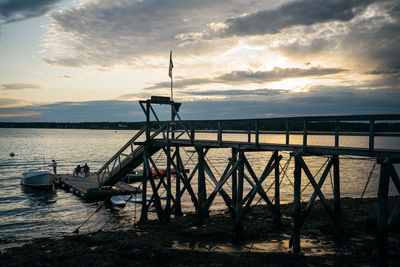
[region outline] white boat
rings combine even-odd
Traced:
[[[125,195],[120,195],[112,196],[110,199],[112,205],[119,207],[123,207],[125,206],[127,202],[140,203],[141,205],[142,201],[142,195],[140,192],[139,194]],[[152,197],[153,196],[149,194],[147,195],[146,196],[146,201],[149,201]],[[160,196],[160,199],[166,199],[166,197],[164,196]]]
[[[46,170],[38,170],[34,171],[24,172],[22,177],[21,178],[21,184],[27,186],[35,188],[44,189],[51,187],[53,183],[54,178],[50,171]]]

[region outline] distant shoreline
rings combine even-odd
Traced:
[[[87,129],[108,130],[137,130],[142,128],[145,126],[145,122],[0,122],[0,128],[28,128],[51,129]]]
[[[0,122],[0,128],[28,128],[51,129],[85,129],[108,130],[138,130],[142,128],[146,125],[146,121],[136,122],[125,122],[119,121],[121,122]],[[364,123],[356,122],[341,122],[341,132],[369,132],[369,126],[368,122]],[[400,123],[380,122],[375,123],[375,131],[380,132],[400,132]],[[277,120],[276,122],[268,122],[260,123],[259,130],[264,130],[285,131],[286,129],[285,121],[281,121]],[[335,131],[335,124],[331,122],[322,122],[317,124],[309,124],[309,130],[314,131]],[[238,130],[247,130],[248,123],[241,124],[234,120],[222,120],[225,129]],[[196,129],[217,130],[215,121],[196,121]],[[302,122],[294,122],[290,124],[290,131],[299,131],[303,130],[303,126]],[[183,126],[177,124],[178,128]]]

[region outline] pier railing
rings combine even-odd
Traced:
[[[382,115],[363,115],[341,116],[286,117],[282,118],[249,119],[229,120],[196,120],[164,121],[168,126],[165,131],[166,139],[170,141],[177,140],[186,140],[194,144],[200,140],[204,140],[204,133],[214,135],[208,135],[207,140],[212,142],[216,142],[220,144],[227,143],[233,139],[239,142],[237,136],[241,137],[240,142],[256,145],[255,146],[272,143],[284,146],[306,149],[313,146],[310,137],[318,135],[332,136],[332,142],[323,145],[324,149],[332,148],[334,150],[345,146],[341,145],[341,136],[360,136],[368,138],[361,148],[350,145],[351,148],[360,148],[363,155],[375,156],[376,152],[395,150],[398,151],[400,147],[400,114],[386,114]],[[399,140],[399,147],[395,148],[391,147],[383,149],[376,149],[376,141],[377,137],[393,137]],[[280,135],[279,142],[276,142],[277,138],[270,138],[274,135]],[[152,128],[156,124],[162,122],[152,122]],[[213,136],[211,140],[208,136]]]

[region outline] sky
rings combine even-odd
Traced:
[[[251,0],[245,1],[231,0],[29,0],[0,0],[0,122],[35,122],[144,121],[145,117],[138,103],[153,95],[170,97],[169,56],[172,49],[174,100],[183,103],[180,113],[181,119],[226,119],[332,115],[377,114],[400,114],[400,0]]]

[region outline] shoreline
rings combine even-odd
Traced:
[[[264,265],[273,266],[292,265],[301,266],[330,265],[345,265],[349,266],[372,265],[374,258],[374,253],[376,226],[376,198],[359,199],[355,198],[341,198],[342,211],[341,222],[343,236],[334,243],[335,229],[320,201],[316,201],[305,223],[301,229],[301,253],[293,254],[287,245],[290,238],[293,207],[292,203],[281,205],[282,219],[283,226],[279,229],[274,229],[272,215],[265,205],[253,207],[243,221],[243,235],[239,237],[235,236],[233,230],[233,220],[228,212],[210,215],[206,225],[198,226],[196,214],[189,213],[181,217],[172,218],[167,224],[154,221],[138,224],[132,229],[63,236],[59,239],[45,238],[36,239],[19,247],[9,248],[0,254],[0,266],[37,266],[106,265],[167,265],[196,266],[213,264],[222,266],[233,265]],[[389,263],[394,266],[400,264],[400,224],[388,234]],[[393,205],[398,197],[390,197],[390,205]]]

